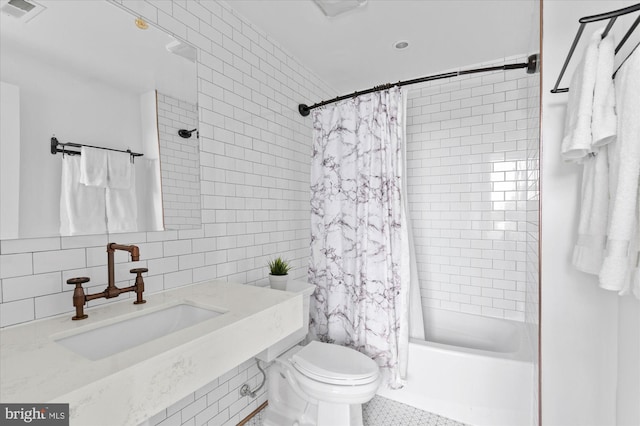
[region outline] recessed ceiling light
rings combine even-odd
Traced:
[[[137,18],[135,21],[135,25],[140,29],[144,30],[148,29],[149,25],[148,24],[145,20],[141,18]]]
[[[405,40],[402,40],[395,42],[393,45],[395,49],[401,50],[405,49],[409,47],[409,42]]]

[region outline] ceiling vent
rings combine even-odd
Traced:
[[[2,0],[0,3],[0,11],[4,16],[8,16],[19,20],[26,23],[35,17],[45,9],[45,7],[31,0]]]
[[[313,0],[327,17],[334,17],[354,9],[364,6],[368,0]]]

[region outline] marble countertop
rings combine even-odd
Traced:
[[[260,287],[215,281],[208,281],[145,296],[147,304],[135,305],[129,299],[84,310],[90,317],[80,321],[71,321],[72,313],[10,327],[0,330],[0,401],[4,403],[70,403],[70,425],[136,425],[198,389],[302,327],[302,295]],[[225,313],[200,323],[98,360],[92,361],[60,345],[57,339],[154,311],[183,302]],[[72,292],[68,292],[71,305]]]

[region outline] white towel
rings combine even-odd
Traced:
[[[164,230],[161,184],[159,161],[155,159],[138,158],[135,163],[136,183],[136,187],[138,191],[138,197],[141,198],[139,205],[138,217],[142,216],[142,223],[146,224],[145,230],[150,231],[160,231]]]
[[[640,253],[636,257],[636,262],[633,266],[632,277],[630,288],[630,292],[638,299],[640,299]],[[636,239],[636,244],[640,244],[640,221],[636,224],[637,228]],[[639,247],[636,246],[636,251],[640,251]],[[640,214],[638,219],[640,220]]]
[[[607,252],[599,275],[601,288],[617,291],[623,294],[631,291],[632,268],[637,264],[637,243],[636,239],[638,231],[638,196],[640,172],[640,106],[640,52],[635,51],[618,72],[616,79],[616,109],[618,116],[617,139],[617,170],[612,169],[618,176],[611,178],[615,184],[615,191],[612,201],[611,218],[608,231]]]
[[[105,199],[105,188],[87,186],[79,182],[81,160],[78,156],[66,155],[62,159],[61,192],[60,203],[60,232],[62,236],[97,234],[106,234]]]
[[[617,119],[615,111],[615,91],[612,76],[614,72],[614,68],[615,46],[613,34],[610,34],[599,43],[598,52],[597,72],[593,98],[593,111],[591,127],[592,135],[592,151],[615,140],[617,123]]]
[[[117,189],[123,189],[130,188],[132,184],[131,176],[132,176],[131,170],[132,170],[131,158],[130,154],[116,151],[107,151],[107,187]]]
[[[80,171],[80,178],[79,182],[85,185],[90,186],[102,187],[103,188],[107,186],[107,151],[101,149],[82,146],[81,148]]]
[[[109,233],[134,232],[138,230],[137,217],[137,201],[135,185],[135,169],[132,168],[130,172],[130,184],[129,188],[121,189],[106,187],[106,203],[107,227]]]
[[[587,157],[583,162],[582,193],[580,215],[577,240],[573,254],[573,264],[578,270],[595,275],[599,273],[601,268],[605,250],[609,204],[609,178],[608,151],[605,147],[598,151],[596,155]]]
[[[561,151],[563,159],[568,162],[580,162],[591,152],[592,138],[591,123],[593,108],[593,97],[598,65],[598,49],[603,29],[599,29],[591,37],[583,58],[576,68],[569,87],[569,95],[565,127],[565,135],[562,142]]]
[[[596,75],[593,90],[592,119],[589,125],[592,143],[590,150],[591,154],[582,160],[583,167],[581,204],[577,241],[573,253],[573,264],[577,269],[590,274],[598,275],[602,265],[606,241],[609,206],[609,171],[608,150],[605,145],[614,141],[616,132],[616,117],[613,103],[615,98],[612,78],[614,57],[614,45],[613,36],[609,35],[599,43],[597,50]]]

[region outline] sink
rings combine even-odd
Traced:
[[[59,344],[82,356],[91,360],[98,360],[133,347],[137,346],[215,317],[224,313],[183,303],[160,310],[152,312],[69,336],[54,340]]]

